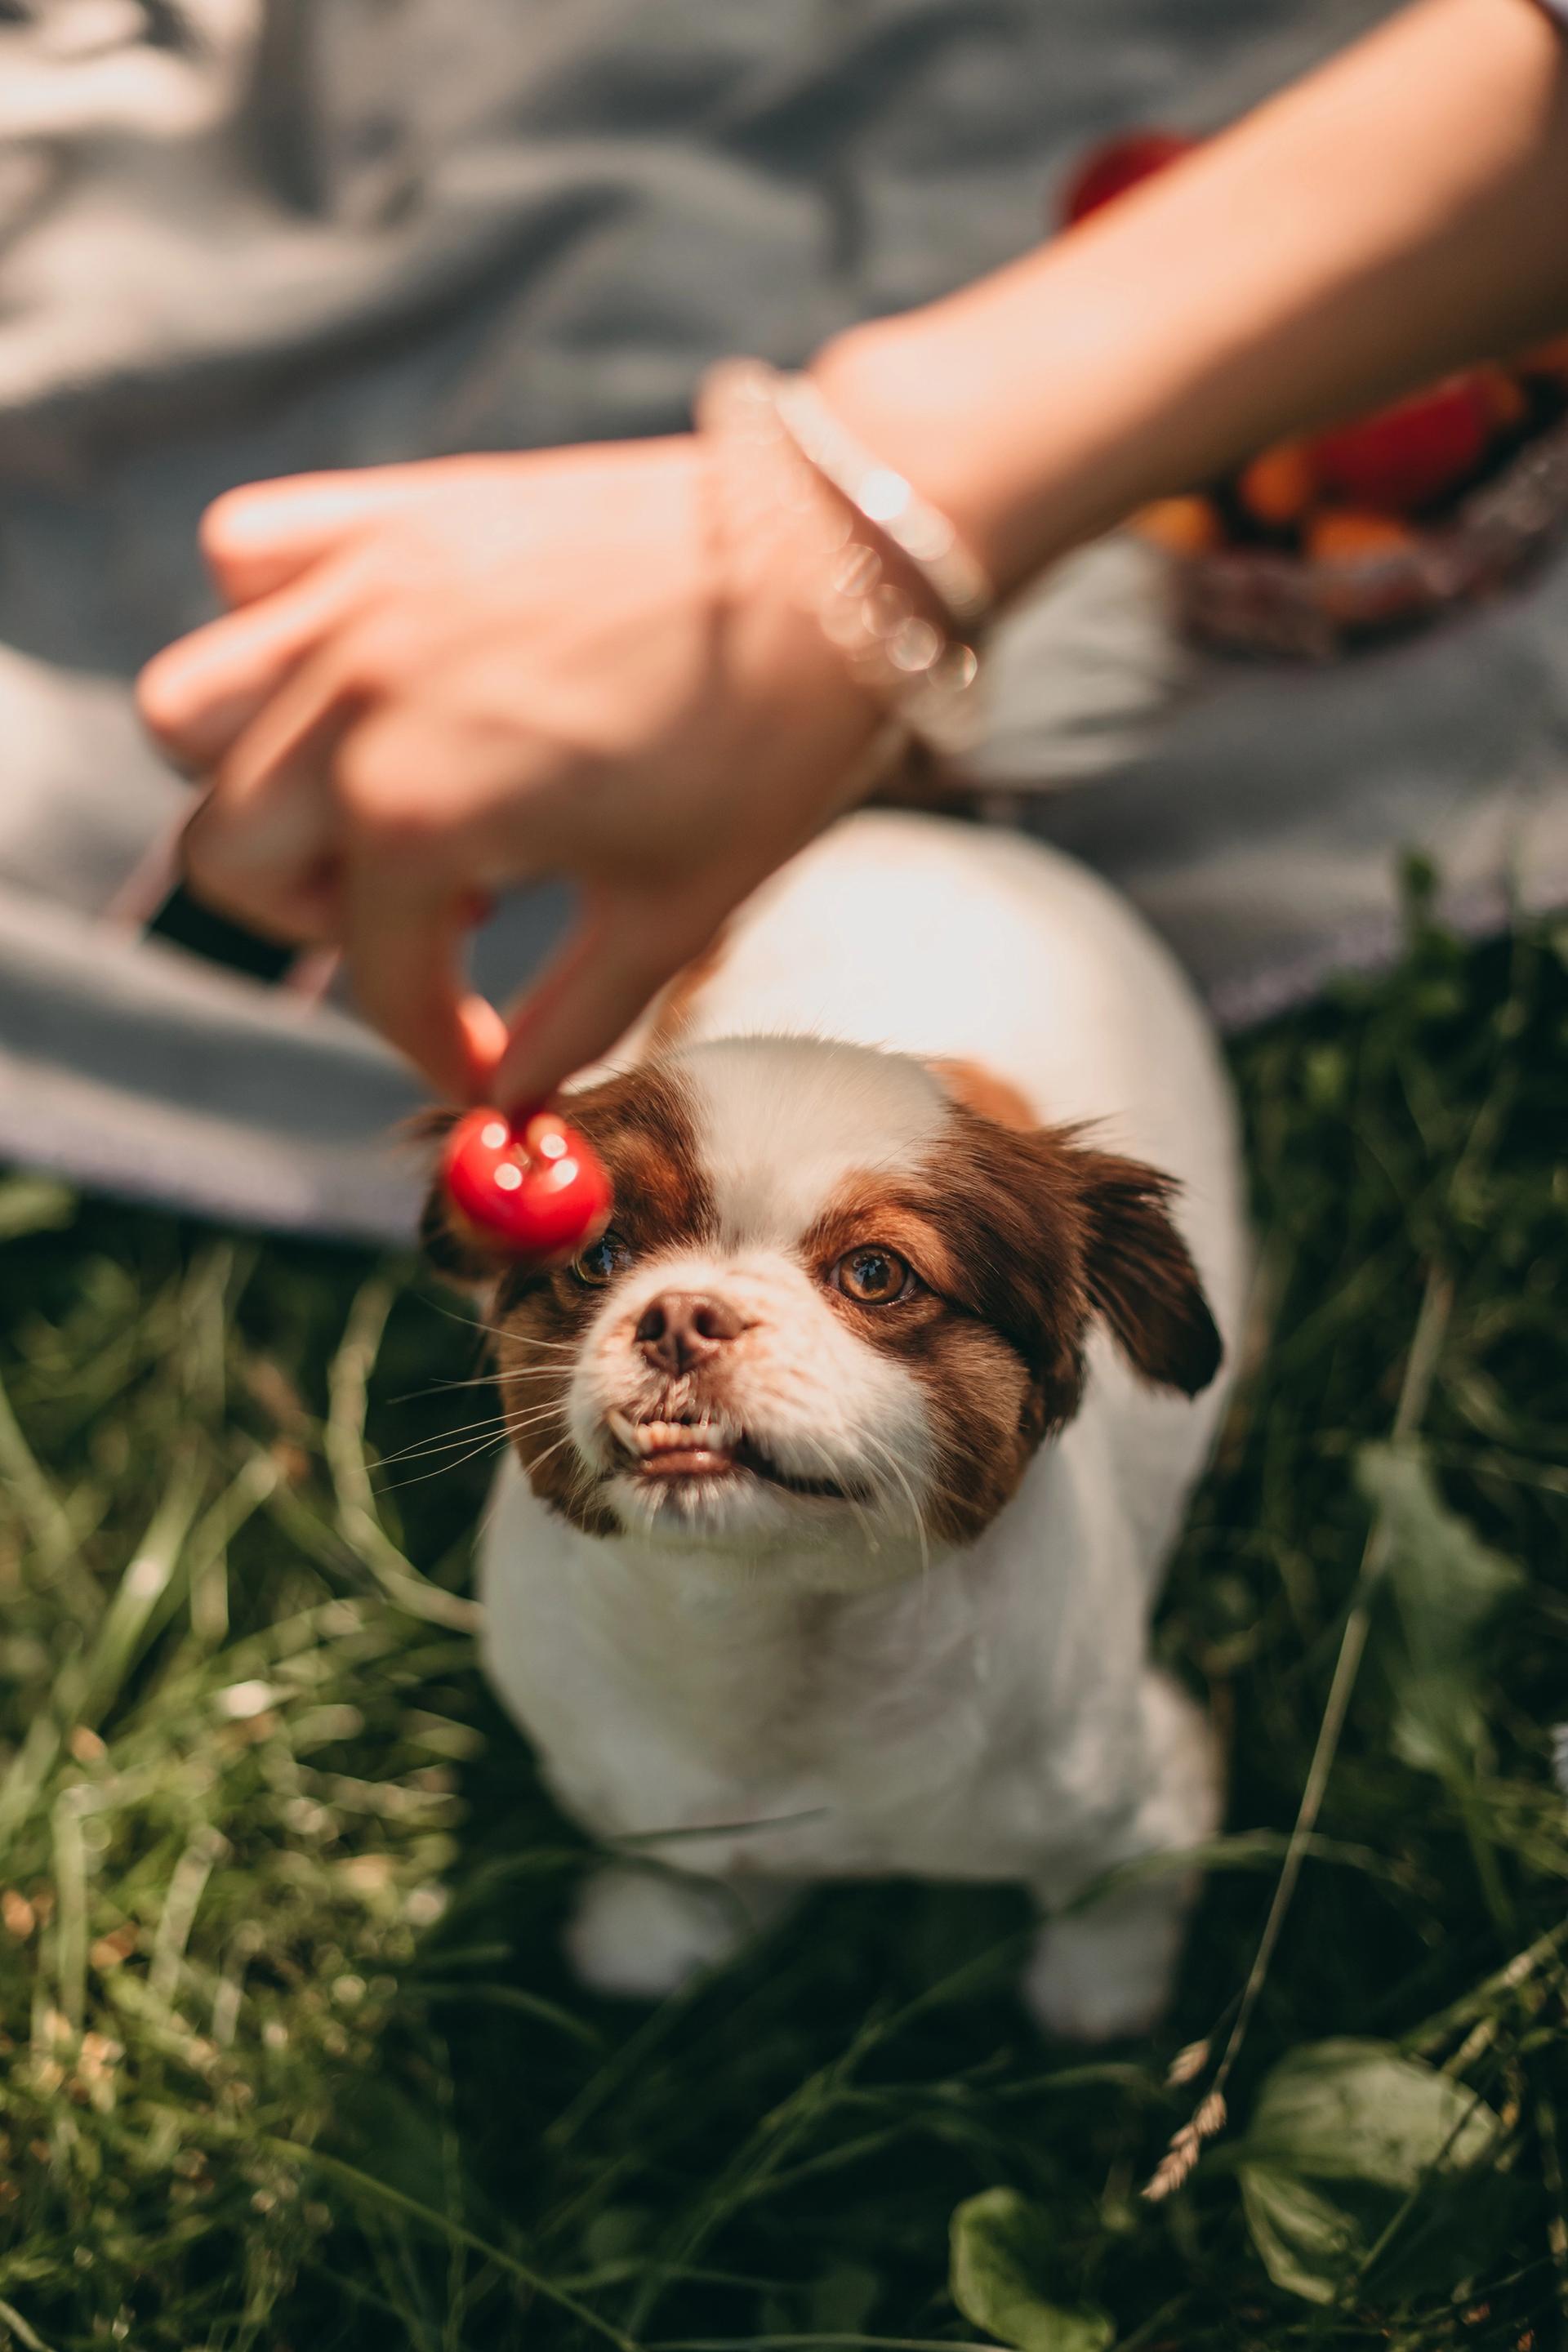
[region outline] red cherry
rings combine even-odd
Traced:
[[[1058,201],[1058,213],[1065,226],[1072,225],[1188,153],[1199,142],[1183,135],[1151,129],[1112,137],[1091,149],[1068,180]]]
[[[1473,372],[1452,376],[1427,390],[1318,437],[1310,448],[1317,478],[1328,490],[1353,504],[1400,513],[1415,512],[1458,488],[1480,465],[1491,438],[1492,416],[1484,376]]]
[[[452,1207],[492,1248],[544,1265],[570,1260],[600,1235],[608,1221],[612,1204],[611,1182],[601,1162],[585,1140],[552,1112],[529,1117],[520,1136],[505,1114],[490,1108],[468,1112],[450,1131],[443,1159],[443,1178]]]

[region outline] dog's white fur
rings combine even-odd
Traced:
[[[567,1397],[572,1444],[603,1465],[605,1412],[626,1401],[629,1323],[663,1289],[721,1286],[771,1336],[735,1418],[765,1432],[772,1458],[799,1475],[896,1459],[861,1514],[744,1480],[747,1496],[682,1514],[619,1476],[610,1490],[624,1535],[593,1538],[550,1512],[509,1462],[481,1553],[488,1669],[568,1810],[602,1834],[636,1834],[684,1875],[612,1864],[590,1882],[570,1937],[578,1969],[602,1988],[655,1995],[717,1958],[803,1881],[885,1874],[1024,1882],[1047,1915],[1025,1990],[1047,2029],[1089,2038],[1142,2028],[1166,2000],[1192,1880],[1173,1864],[1063,1917],[1051,1916],[1117,1864],[1191,1847],[1215,1828],[1220,1782],[1204,1717],[1148,1660],[1148,1612],[1189,1492],[1209,1453],[1237,1341],[1246,1259],[1231,1097],[1207,1023],[1181,971],[1122,900],[1071,861],[1014,836],[871,813],[840,824],[751,904],[691,1006],[681,1063],[722,1239],[628,1272],[584,1337]],[[1194,1402],[1146,1386],[1096,1332],[1082,1409],[1035,1457],[1016,1492],[974,1543],[921,1559],[914,1518],[925,1430],[916,1382],[831,1316],[790,1249],[843,1175],[914,1155],[937,1133],[945,1097],[924,1064],[934,1056],[973,1062],[1017,1089],[1042,1122],[1092,1121],[1095,1143],[1143,1159],[1181,1182],[1175,1213],[1226,1347],[1226,1370]]]

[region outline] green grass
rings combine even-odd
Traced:
[[[1027,1919],[1009,1890],[831,1890],[739,1965],[656,2011],[587,1998],[565,1974],[557,1933],[589,1850],[552,1809],[474,1670],[464,1590],[489,1462],[463,1432],[489,1408],[459,1302],[353,1253],[232,1238],[14,1178],[0,1196],[0,2340],[32,2347],[483,2347],[981,2338],[949,2294],[949,2216],[982,2190],[1013,2189],[1042,2296],[1011,2332],[1039,2352],[1108,2340],[1046,2305],[1092,2307],[1140,2352],[1270,2352],[1285,2345],[1549,2347],[1564,2339],[1568,2247],[1555,2117],[1568,2115],[1563,2021],[1568,1837],[1548,1731],[1568,1710],[1563,1136],[1568,1132],[1568,985],[1561,936],[1462,950],[1421,919],[1402,971],[1246,1041],[1234,1058],[1247,1111],[1268,1324],[1171,1580],[1160,1647],[1209,1696],[1232,1751],[1232,1801],[1170,2022],[1155,2041],[1086,2055],[1040,2042],[1013,1991]],[[1457,2206],[1439,2165],[1376,2221],[1384,2248],[1316,2304],[1273,2283],[1247,2230],[1237,2160],[1262,2081],[1284,2054],[1339,2035],[1396,2042],[1499,2119]],[[1152,2204],[1138,2193],[1209,2083],[1273,1896],[1348,1626],[1367,1635],[1318,1822],[1226,2087],[1231,2118],[1178,2194]],[[1173,2088],[1170,2060],[1206,2041],[1208,2070]]]

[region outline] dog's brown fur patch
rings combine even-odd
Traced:
[[[1013,1130],[1028,1131],[1038,1126],[1037,1115],[1020,1090],[1012,1082],[974,1061],[939,1057],[929,1065],[953,1100],[970,1111]]]
[[[1087,1333],[1096,1313],[1144,1378],[1195,1394],[1218,1370],[1220,1341],[1191,1259],[1167,1212],[1172,1182],[1143,1164],[1088,1148],[1068,1129],[1016,1129],[956,1104],[941,1151],[908,1177],[867,1175],[844,1187],[805,1242],[807,1262],[822,1277],[851,1246],[873,1243],[900,1253],[924,1286],[895,1305],[862,1306],[830,1288],[831,1301],[869,1343],[905,1362],[927,1391],[938,1456],[931,1532],[952,1540],[971,1540],[1012,1495],[1038,1444],[1071,1418],[1081,1400]]]
[[[442,1270],[487,1280],[487,1320],[494,1331],[492,1355],[514,1445],[536,1495],[585,1531],[603,1536],[616,1531],[566,1437],[566,1398],[576,1360],[576,1344],[603,1300],[601,1291],[584,1285],[568,1267],[542,1273],[482,1255],[482,1244],[454,1228],[438,1182],[426,1203],[423,1229],[426,1250]],[[697,1160],[689,1110],[679,1082],[668,1071],[642,1067],[561,1099],[562,1113],[594,1146],[612,1180],[614,1204],[610,1230],[638,1255],[658,1246],[700,1240],[713,1230],[713,1208]]]

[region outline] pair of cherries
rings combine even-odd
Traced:
[[[599,1237],[608,1222],[612,1204],[611,1182],[602,1163],[584,1138],[552,1111],[512,1118],[488,1107],[468,1112],[451,1129],[443,1155],[442,1178],[453,1212],[488,1252],[543,1266],[570,1261]]]

